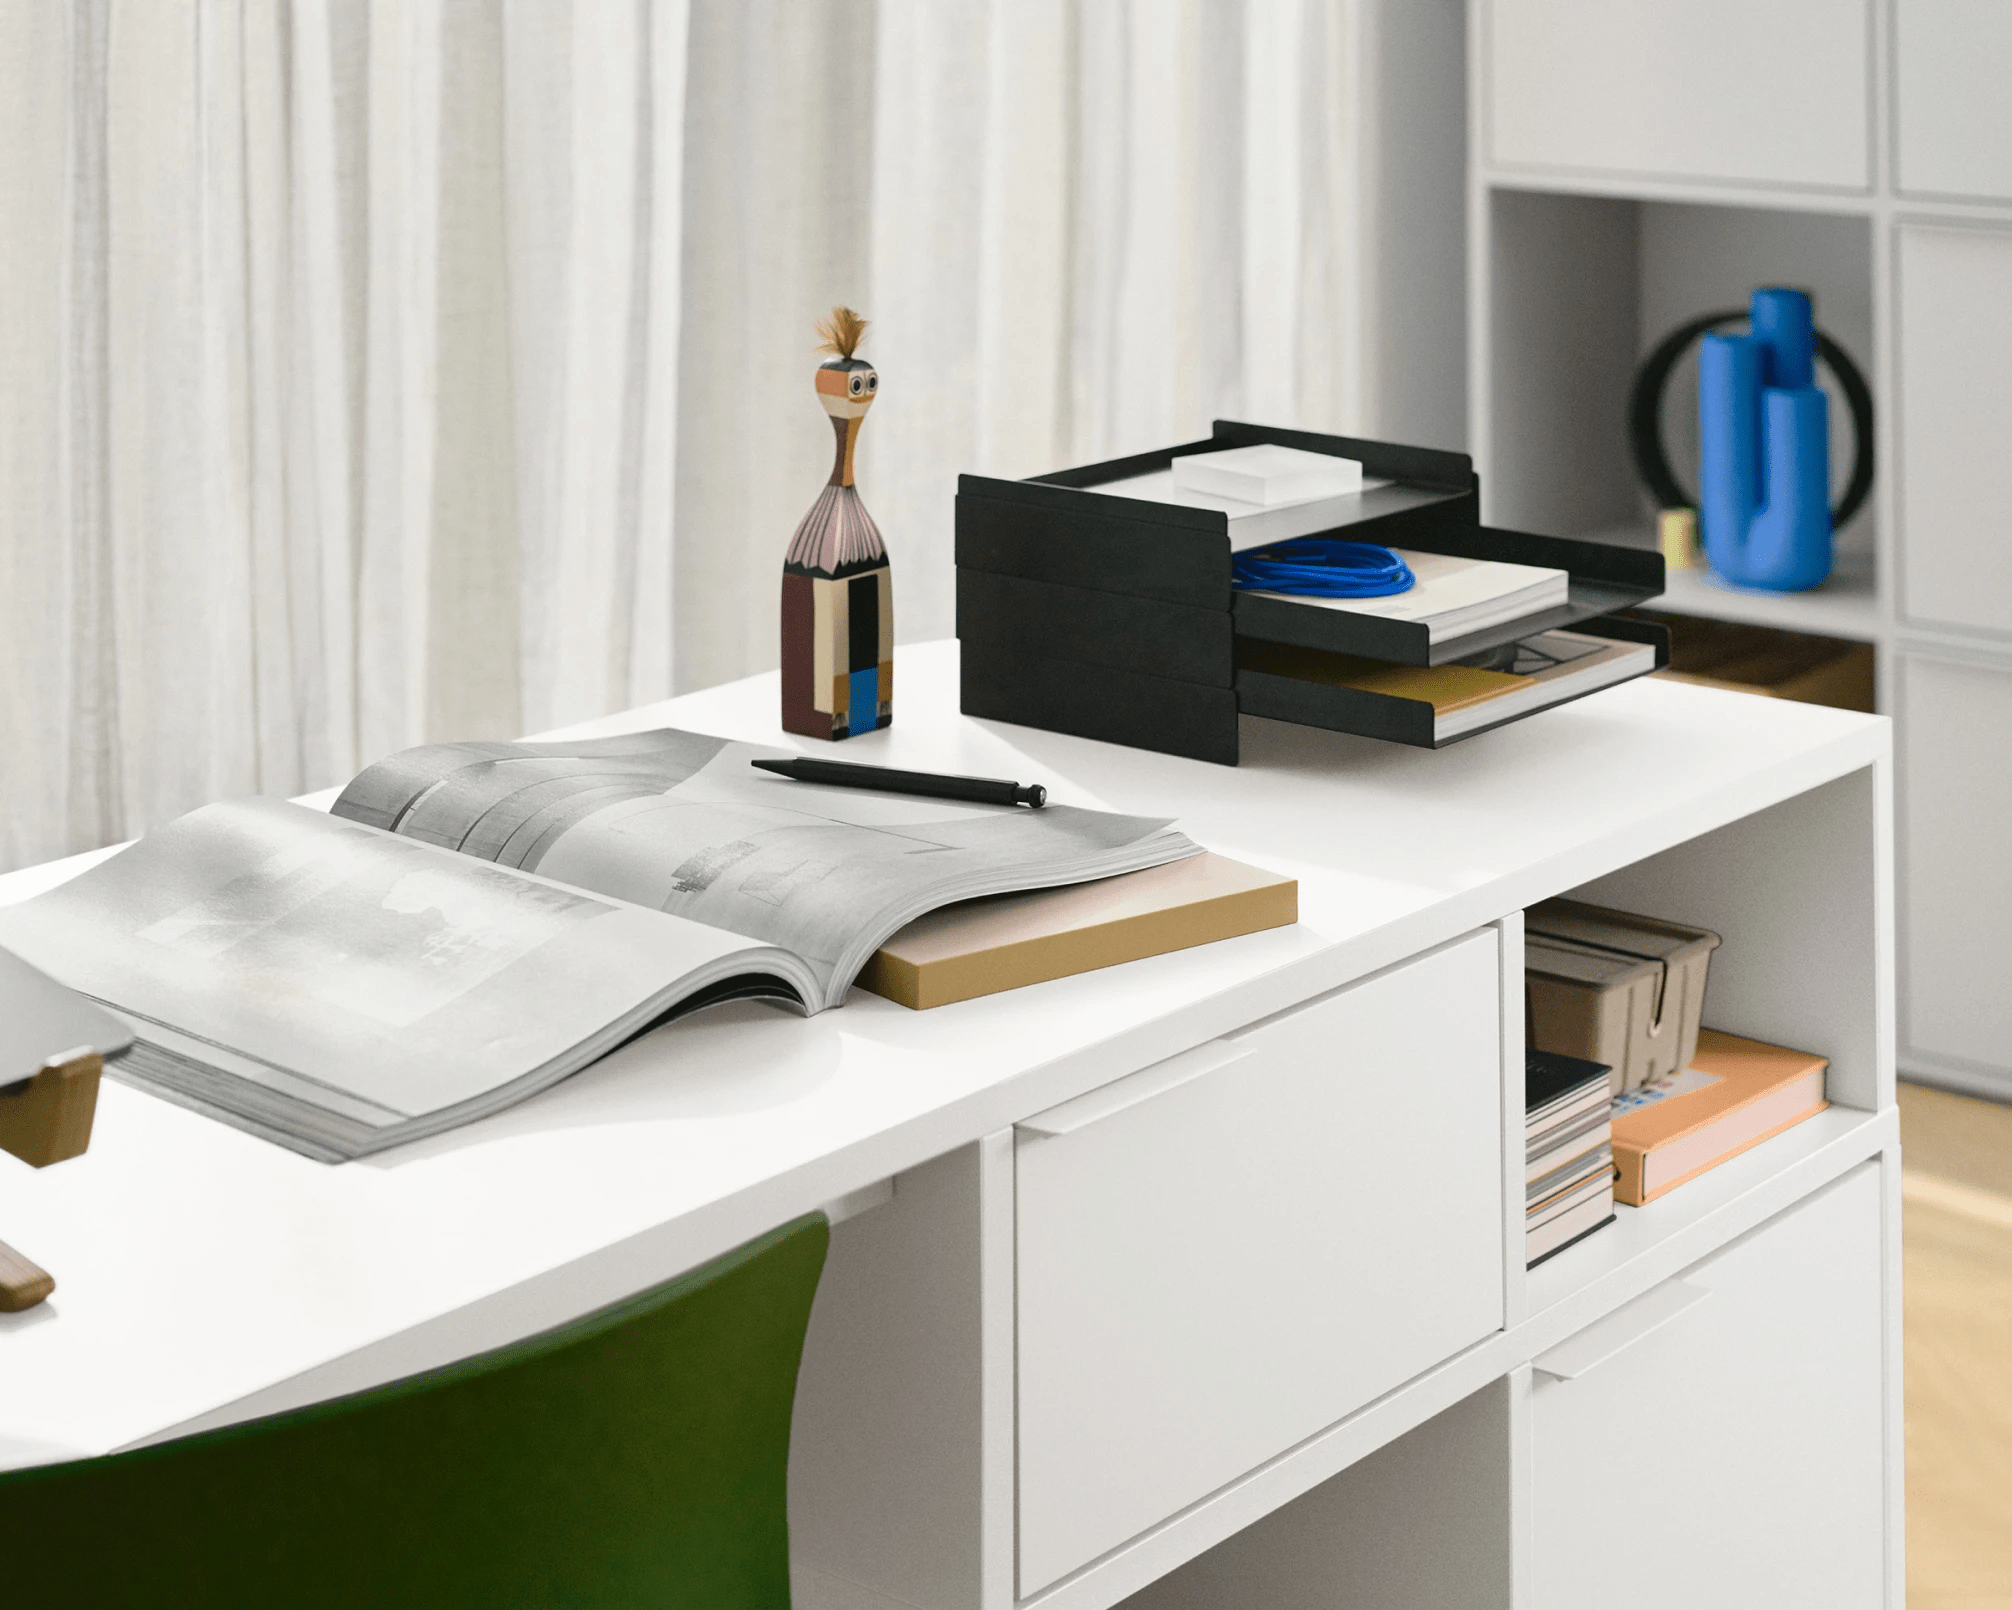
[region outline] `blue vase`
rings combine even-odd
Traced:
[[[1755,290],[1750,301],[1750,334],[1706,334],[1700,353],[1700,524],[1706,558],[1715,574],[1734,586],[1777,592],[1800,591],[1824,582],[1834,566],[1829,502],[1828,399],[1813,381],[1816,343],[1812,303],[1806,294],[1781,287]]]

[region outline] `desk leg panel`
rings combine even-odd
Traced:
[[[793,1421],[789,1497],[794,1603],[802,1610],[999,1610],[1011,1600],[1011,1405],[987,1402],[988,1380],[1010,1387],[1011,1314],[996,1305],[1011,1302],[1011,1200],[988,1201],[987,1184],[1011,1193],[1011,1138],[1007,1131],[960,1148],[898,1177],[892,1202],[836,1226],[808,1332]],[[988,1331],[1004,1338],[1005,1349],[986,1345]]]

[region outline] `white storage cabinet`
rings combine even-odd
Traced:
[[[1790,596],[1731,592],[1696,572],[1673,572],[1660,609],[1868,643],[1876,650],[1879,707],[1899,720],[1901,1069],[1912,1078],[2012,1098],[2012,991],[1977,985],[2012,964],[2001,896],[2012,867],[1991,788],[2012,743],[2012,708],[1994,692],[2012,672],[2012,506],[2004,473],[2012,416],[2012,8],[1998,0],[1470,0],[1468,442],[1480,474],[1484,518],[1509,527],[1651,545],[1654,520],[1629,465],[1622,421],[1631,375],[1645,353],[1681,320],[1741,305],[1756,285],[1788,283],[1814,292],[1819,322],[1862,368],[1877,403],[1874,496],[1838,538],[1837,573],[1820,589]],[[1679,370],[1663,426],[1681,480],[1690,480],[1696,439],[1687,368]],[[1833,490],[1840,493],[1854,447],[1840,393],[1833,389]]]

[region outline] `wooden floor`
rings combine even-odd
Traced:
[[[2012,1108],[1903,1083],[1900,1094],[1902,1120],[1907,1448],[1907,1572],[1909,1610],[2012,1610]]]

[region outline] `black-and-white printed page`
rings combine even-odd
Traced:
[[[213,804],[176,820],[47,894],[0,911],[0,944],[130,1019],[140,1038],[118,1074],[318,1155],[353,1155],[500,1107],[581,1067],[689,997],[736,981],[816,1007],[818,982],[795,958],[757,942],[274,800],[251,798]]]
[[[1161,820],[1080,809],[977,806],[916,796],[802,783],[752,768],[754,757],[787,757],[791,752],[670,729],[569,743],[478,743],[435,745],[398,754],[360,773],[333,806],[336,814],[786,948],[804,960],[821,980],[825,1004],[836,1005],[872,952],[905,923],[944,904],[984,895],[1079,882],[1181,859],[1200,848]]]

